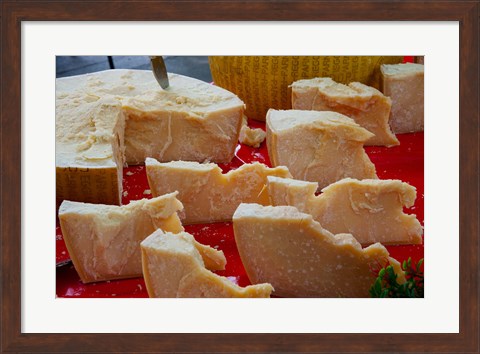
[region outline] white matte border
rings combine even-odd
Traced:
[[[457,22],[270,22],[266,23],[190,22],[98,22],[22,22],[22,333],[119,332],[142,333],[373,333],[458,333],[459,329],[459,159],[459,27]],[[425,249],[425,299],[55,299],[55,252],[54,237],[55,227],[54,96],[56,55],[160,55],[425,55],[425,226],[427,230]]]

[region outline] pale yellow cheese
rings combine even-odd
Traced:
[[[235,95],[221,88],[195,79],[169,73],[170,87],[166,90],[161,89],[150,70],[108,70],[90,74],[56,79],[56,136],[57,178],[59,182],[57,190],[60,199],[119,204],[121,192],[121,171],[123,164],[142,164],[146,157],[153,157],[161,161],[179,160],[228,162],[233,158],[238,139],[244,108],[243,102]],[[85,187],[90,190],[84,194]]]
[[[339,113],[331,112],[292,110],[281,111],[270,109],[267,114],[267,146],[270,159],[273,166],[283,165],[287,167],[294,178],[319,183],[319,189],[341,179],[348,177],[360,179],[377,178],[374,165],[364,150],[363,145],[373,134],[361,127],[351,119]]]
[[[239,142],[252,147],[258,148],[263,141],[264,141],[266,137],[266,133],[262,129],[258,128],[253,129],[248,126],[246,116],[243,117],[242,125],[239,136]]]
[[[360,125],[375,135],[366,141],[365,145],[383,145],[390,146],[399,144],[398,140],[390,130],[389,119],[392,104],[390,99],[374,88],[358,82],[353,82],[348,85],[341,84],[336,82],[330,78],[316,78],[312,79],[295,81],[292,85],[292,108],[301,110],[334,111],[345,115],[353,119]]]
[[[238,286],[226,278],[213,273],[205,268],[204,261],[199,253],[193,236],[185,232],[175,233],[165,233],[161,230],[157,230],[141,242],[143,274],[149,297],[161,298],[184,297],[192,298],[205,297],[213,298],[224,297],[269,297],[273,289],[270,284],[261,284],[244,287]]]
[[[113,98],[99,98],[86,95],[78,95],[56,94],[56,194],[57,206],[64,200],[79,201],[108,204],[120,204],[122,188],[122,173],[124,162],[124,141],[125,115],[121,108],[121,104]]]
[[[317,188],[317,183],[268,176],[267,188],[272,205],[288,205],[296,207],[299,211],[309,214],[326,229],[334,234],[341,233],[350,233],[363,245],[379,242],[383,244],[422,244],[422,226],[414,215],[408,215],[403,212],[403,207],[412,207],[416,198],[416,189],[407,183],[396,180],[358,180],[347,178],[334,183],[324,188],[319,196],[314,196]]]
[[[398,133],[404,133],[422,131],[424,130],[424,68],[423,64],[404,63],[406,64],[386,65],[381,65],[382,85],[382,90],[385,95],[390,97],[392,101],[390,124],[393,132]]]
[[[81,279],[84,283],[104,280],[125,278],[141,276],[142,272],[141,267],[140,242],[158,228],[168,231],[177,232],[184,230],[177,214],[184,207],[176,198],[177,193],[171,193],[157,198],[134,201],[124,206],[103,205],[64,201],[59,208],[59,218],[64,240],[75,267]],[[222,269],[225,265],[226,261],[223,254],[210,254],[208,264],[214,269]],[[204,253],[199,244],[200,252]]]
[[[275,295],[286,297],[369,297],[369,289],[374,283],[379,266],[390,264],[394,267],[400,282],[404,282],[405,278],[398,262],[390,257],[385,247],[378,243],[363,249],[351,234],[333,234],[326,230],[308,214],[301,213],[296,208],[289,206],[262,206],[255,204],[240,204],[233,217],[233,223],[236,243],[245,269],[251,282],[269,282],[275,289]]]
[[[268,194],[262,192],[266,183],[267,176],[291,177],[286,167],[281,166],[274,168],[270,168],[260,163],[245,164],[223,175],[221,169],[215,163],[202,164],[194,162],[176,161],[161,163],[151,158],[147,158],[145,163],[148,182],[153,195],[156,196],[175,191],[179,192],[178,198],[183,203],[185,210],[182,220],[183,224],[203,223],[225,221],[230,221],[235,210],[241,202],[253,202],[261,204],[269,204]]]

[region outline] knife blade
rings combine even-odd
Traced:
[[[169,82],[168,75],[164,61],[162,56],[150,56],[151,64],[153,73],[156,79],[159,84],[163,89],[167,89],[169,86]]]

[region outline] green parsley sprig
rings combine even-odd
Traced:
[[[402,284],[397,283],[397,276],[392,266],[390,265],[380,270],[376,279],[370,290],[370,296],[374,298],[424,298],[424,278],[423,271],[420,270],[423,263],[423,258],[415,265],[412,264],[411,258],[408,258],[408,260],[403,262],[402,267],[405,273],[406,282]]]

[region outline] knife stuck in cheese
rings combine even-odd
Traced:
[[[191,78],[169,73],[170,87],[166,90],[161,89],[150,70],[108,70],[102,72],[56,79],[56,106],[57,198],[58,204],[64,199],[99,203],[119,204],[121,192],[121,167],[125,163],[132,165],[144,163],[146,157],[153,157],[161,161],[177,160],[227,162],[233,158],[241,127],[244,104],[237,96],[219,87]],[[86,188],[91,195],[83,195]]]
[[[315,196],[317,184],[311,182],[268,176],[267,188],[271,203],[275,206],[282,205],[294,206],[301,212],[309,214],[326,229],[334,234],[343,233],[350,233],[363,245],[379,242],[385,245],[412,244],[421,244],[423,229],[415,215],[408,215],[403,212],[404,207],[412,207],[416,198],[416,189],[407,183],[397,180],[358,180],[347,178],[334,183],[324,188],[319,196]]]
[[[147,158],[145,163],[148,182],[153,196],[178,191],[178,198],[184,206],[184,216],[182,220],[183,224],[207,223],[225,221],[230,221],[235,210],[241,202],[247,202],[268,205],[269,201],[268,196],[264,190],[267,176],[291,177],[287,168],[282,166],[274,168],[269,168],[263,164],[257,162],[250,164],[244,164],[235,170],[234,169],[223,175],[219,166],[213,163],[202,164],[194,162],[176,161],[161,163],[151,158]]]
[[[141,244],[143,273],[149,297],[156,298],[165,298],[180,297],[184,298],[255,297],[269,297],[274,288],[269,284],[260,284],[243,287],[238,286],[226,278],[218,275],[206,269],[204,262],[196,246],[193,236],[185,232],[175,233],[166,233],[161,230],[157,230],[145,239]]]
[[[118,206],[64,201],[59,208],[59,219],[64,240],[75,267],[83,283],[107,280],[128,278],[141,276],[142,272],[141,265],[140,242],[157,229],[174,232],[183,231],[183,227],[177,214],[183,207],[176,197],[177,193],[171,193],[156,198],[133,201],[124,206]],[[209,258],[208,264],[211,269],[223,269],[226,262],[223,253],[209,249],[205,251],[203,246],[198,244],[199,252]]]
[[[398,261],[390,257],[385,247],[378,242],[364,249],[351,234],[333,234],[326,230],[308,214],[299,212],[294,206],[263,206],[256,204],[240,204],[233,217],[234,234],[239,253],[248,276],[252,283],[268,282],[275,288],[275,295],[283,297],[369,297],[369,291],[377,275],[375,271],[387,264],[392,264],[400,282],[405,282],[405,277]]]
[[[287,167],[294,178],[319,183],[319,189],[346,177],[361,179],[368,179],[377,178],[374,164],[370,160],[363,147],[364,142],[374,135],[361,127],[353,120],[341,114],[334,112],[326,112],[299,110],[288,110],[282,111],[270,109],[267,114],[267,146],[270,159],[273,166],[283,165]]]
[[[343,114],[355,120],[358,124],[374,134],[366,141],[365,145],[384,145],[388,146],[399,145],[399,141],[392,132],[389,125],[389,120],[392,103],[390,98],[384,95],[376,89],[358,82],[352,82],[348,86],[334,81],[330,78],[313,78],[315,79],[300,80],[295,82],[291,85],[292,91],[292,108],[300,110],[333,111]]]

